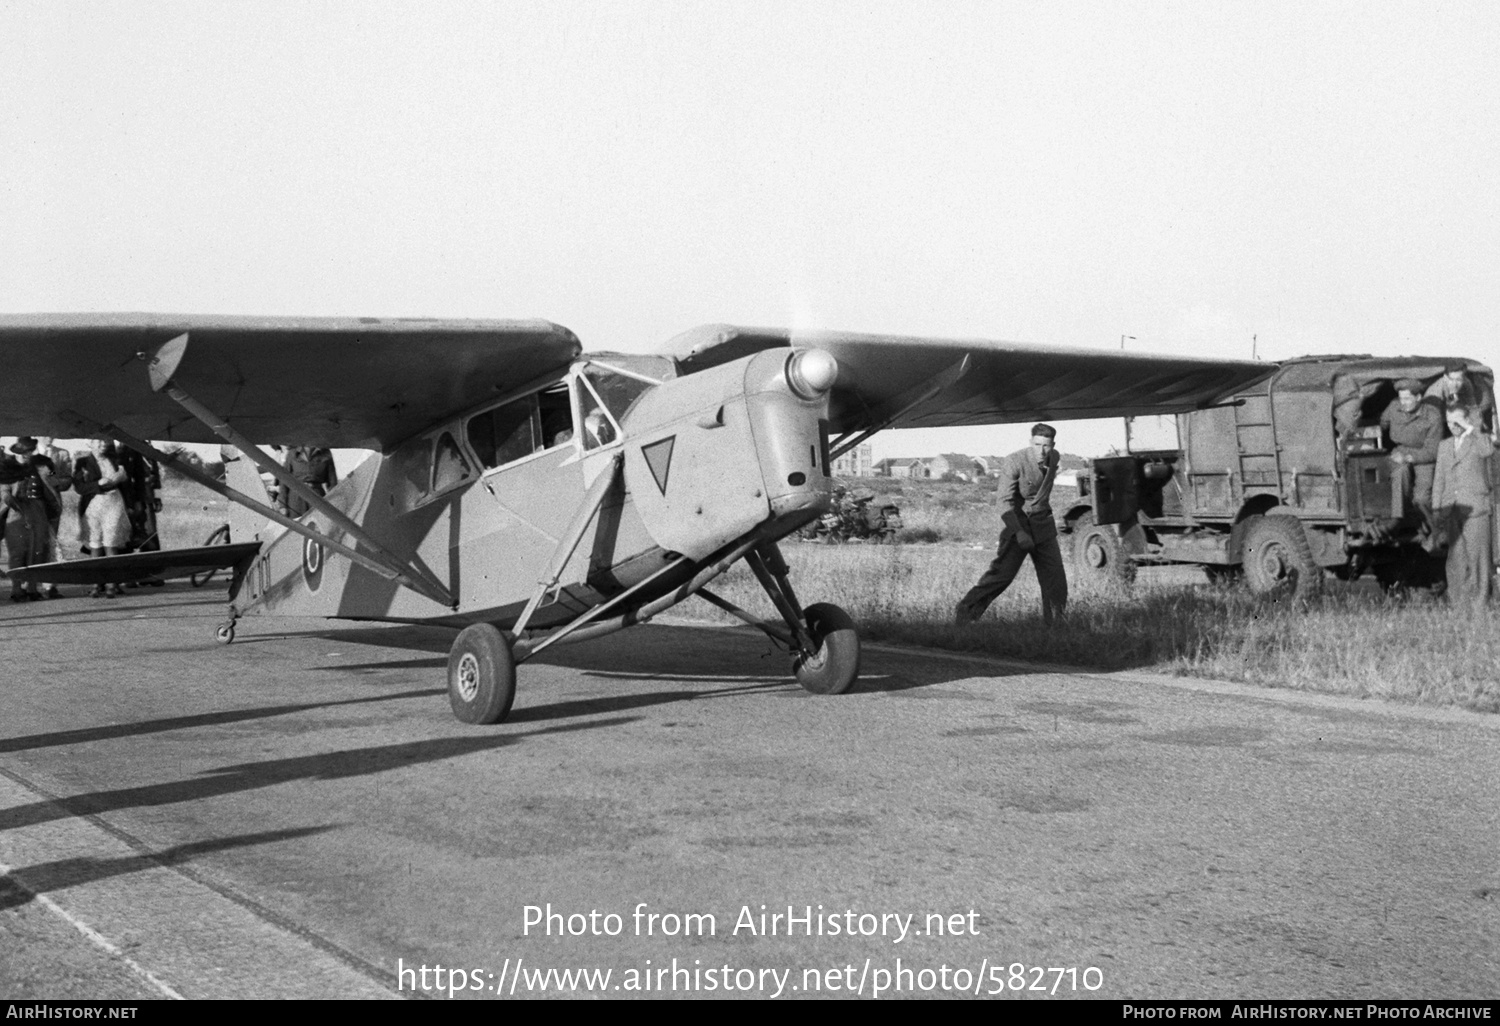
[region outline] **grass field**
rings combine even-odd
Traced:
[[[1330,583],[1328,595],[1310,605],[1255,599],[1243,587],[1211,585],[1194,569],[1146,568],[1132,589],[1072,583],[1068,622],[1048,628],[1041,622],[1039,592],[1029,566],[979,623],[959,627],[952,623],[953,607],[990,560],[996,526],[992,492],[964,483],[880,484],[902,507],[907,527],[931,527],[946,540],[939,544],[867,545],[782,544],[802,602],[832,601],[847,608],[868,638],[1103,670],[1136,668],[1288,688],[1500,713],[1500,612],[1475,613],[1423,596],[1397,602],[1369,586]],[[227,504],[209,491],[178,481],[168,483],[160,523],[165,547],[197,545],[226,518]],[[712,587],[749,610],[771,616],[771,607],[752,576],[741,564]],[[694,616],[729,619],[703,601],[690,599],[681,609]]]
[[[1029,660],[1106,670],[1135,668],[1304,690],[1500,712],[1500,616],[1493,610],[1478,614],[1426,597],[1398,602],[1365,585],[1330,584],[1330,594],[1312,604],[1257,599],[1241,586],[1210,585],[1196,569],[1145,569],[1133,587],[1071,585],[1068,621],[1049,627],[1041,621],[1039,591],[1029,566],[978,624],[954,625],[954,605],[988,564],[992,551],[951,545],[852,545],[784,544],[798,596],[805,603],[833,601],[849,610],[866,637]],[[768,616],[771,607],[750,573],[736,566],[715,589],[747,609]]]

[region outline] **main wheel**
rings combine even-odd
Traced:
[[[204,542],[205,547],[220,544],[229,544],[231,539],[229,524],[224,524],[213,531]],[[209,570],[203,573],[190,575],[190,581],[193,587],[201,587],[214,577],[216,570]],[[158,581],[147,582],[157,584],[163,583]]]
[[[1313,558],[1303,527],[1295,517],[1284,515],[1270,515],[1256,518],[1247,529],[1244,542],[1243,565],[1247,583],[1254,594],[1269,596],[1292,594],[1305,598],[1318,594],[1322,590],[1323,572]]]
[[[478,623],[464,628],[455,639],[448,660],[448,683],[450,702],[454,714],[460,721],[475,724],[493,724],[503,721],[510,711],[515,695],[515,665],[511,647],[505,635],[490,623]]]
[[[860,654],[859,638],[853,621],[845,611],[832,604],[821,603],[806,607],[805,618],[816,649],[810,653],[801,653],[795,657],[793,670],[798,682],[810,693],[831,695],[845,693],[858,677]]]
[[[1100,582],[1114,582],[1127,585],[1134,581],[1137,567],[1124,551],[1117,533],[1112,527],[1096,525],[1093,512],[1083,514],[1076,522],[1073,533],[1073,566],[1075,578],[1079,580],[1091,579]]]

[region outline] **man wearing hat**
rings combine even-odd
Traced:
[[[48,489],[41,476],[52,469],[50,458],[36,455],[37,443],[36,438],[22,437],[9,448],[19,459],[7,463],[0,477],[0,500],[7,512],[4,530],[10,569],[14,570],[46,562],[50,539]],[[10,599],[14,602],[43,597],[34,584],[25,585],[13,580]],[[57,595],[55,587],[49,587],[49,594]]]
[[[1041,423],[1032,426],[1030,446],[1008,455],[1002,462],[997,493],[1002,523],[996,556],[980,579],[958,603],[954,619],[961,625],[977,620],[986,608],[1008,588],[1029,554],[1033,563],[1041,590],[1044,623],[1064,614],[1068,593],[1067,581],[1049,498],[1061,459],[1055,449],[1055,428]]]
[[[1389,457],[1394,473],[1400,475],[1404,494],[1409,495],[1423,520],[1431,527],[1432,495],[1435,465],[1444,430],[1444,417],[1433,404],[1424,402],[1421,382],[1411,377],[1396,381],[1397,398],[1382,413],[1380,421],[1393,446]]]

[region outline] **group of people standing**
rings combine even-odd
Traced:
[[[108,439],[93,439],[88,449],[71,455],[48,438],[22,437],[0,456],[0,517],[11,570],[54,562],[61,558],[63,494],[71,489],[78,496],[77,535],[83,555],[102,556],[159,549],[156,515],[160,510],[158,465]],[[13,579],[10,598],[14,602],[61,597],[55,585],[24,584]],[[123,593],[119,585],[99,586],[92,591],[95,596],[117,596]]]
[[[1450,599],[1484,606],[1491,596],[1494,567],[1492,483],[1496,428],[1494,394],[1467,373],[1466,364],[1456,363],[1446,366],[1444,375],[1425,388],[1419,380],[1410,377],[1395,382],[1397,397],[1382,414],[1380,422],[1392,444],[1390,459],[1395,470],[1404,477],[1405,488],[1428,529],[1429,547],[1434,550],[1446,545],[1446,576]]]

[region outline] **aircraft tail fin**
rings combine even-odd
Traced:
[[[226,484],[249,497],[274,505],[274,499],[268,496],[258,469],[252,461],[236,451],[226,451]],[[228,515],[231,537],[236,542],[246,542],[254,540],[262,536],[271,521],[239,503],[232,503]]]

